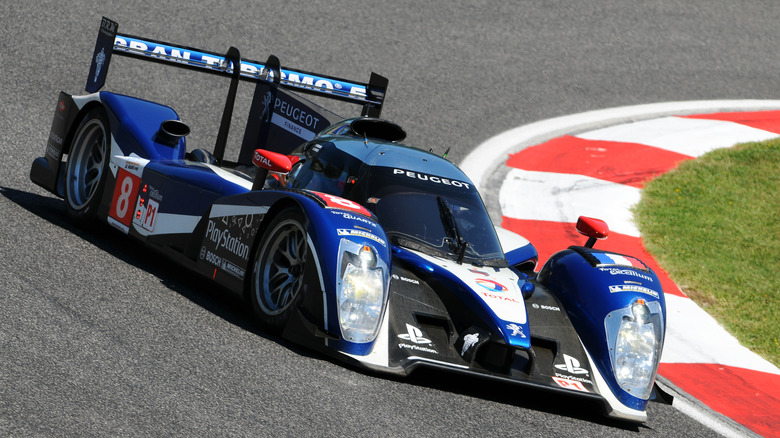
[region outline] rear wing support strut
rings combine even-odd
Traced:
[[[218,133],[213,155],[220,162],[223,160],[227,142],[238,85],[240,77],[240,70],[234,69],[231,78],[230,86]],[[240,65],[241,59],[239,50],[231,45],[225,57],[231,65]]]

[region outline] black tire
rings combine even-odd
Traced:
[[[103,195],[110,157],[110,131],[108,118],[102,107],[96,107],[89,111],[83,118],[78,127],[71,143],[66,167],[65,184],[65,203],[69,217],[77,223],[84,224],[94,219]]]
[[[263,235],[254,255],[248,293],[254,313],[264,327],[274,333],[279,333],[284,327],[293,312],[299,307],[304,295],[304,267],[310,255],[308,244],[304,217],[297,208],[286,208],[272,219]]]

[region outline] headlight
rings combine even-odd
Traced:
[[[340,279],[338,287],[338,314],[341,331],[345,339],[352,342],[361,343],[373,341],[377,334],[384,308],[386,286],[387,268],[378,258],[375,251],[371,246],[363,245],[344,239],[340,246]]]
[[[614,375],[618,384],[621,388],[635,397],[645,399],[649,398],[656,375],[662,348],[663,321],[661,308],[658,302],[647,303],[642,299],[635,299],[629,307],[611,312],[605,320]]]

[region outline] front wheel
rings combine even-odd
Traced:
[[[94,108],[87,113],[80,123],[72,140],[67,162],[65,181],[65,201],[68,214],[75,222],[84,223],[94,218],[103,192],[109,160],[110,134],[109,123],[105,111],[101,108]]]
[[[304,268],[309,256],[306,231],[304,226],[305,220],[301,212],[293,207],[280,212],[270,223],[255,252],[249,288],[249,294],[254,313],[265,327],[274,332],[280,332],[293,312],[300,304],[303,298]]]

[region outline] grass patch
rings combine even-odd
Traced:
[[[742,144],[732,148],[715,150],[697,159],[684,162],[677,168],[648,183],[642,192],[641,200],[634,210],[645,246],[688,296],[717,320],[744,345],[780,367],[780,239],[780,138],[772,141]]]

